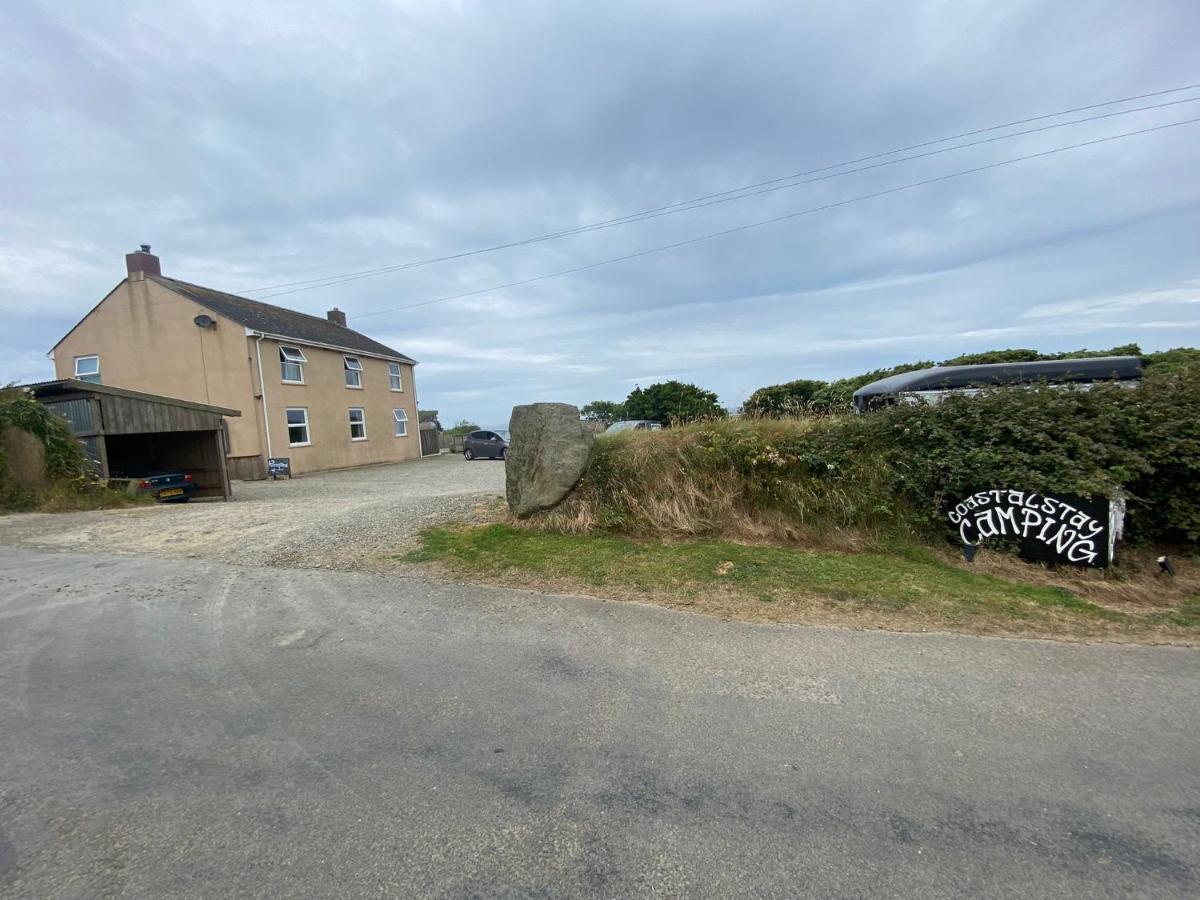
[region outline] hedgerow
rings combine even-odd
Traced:
[[[999,388],[975,396],[949,395],[937,406],[902,404],[870,414],[771,420],[742,419],[704,422],[665,431],[618,435],[598,440],[581,485],[563,506],[542,518],[547,525],[576,530],[598,527],[664,534],[720,534],[795,539],[840,529],[943,535],[946,502],[981,489],[1000,487],[1083,495],[1122,494],[1129,500],[1130,536],[1147,540],[1200,542],[1200,366],[1184,366],[1165,374],[1148,376],[1137,389],[1104,384],[1088,391],[1035,386],[1027,389]]]

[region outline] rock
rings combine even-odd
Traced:
[[[581,423],[577,407],[562,403],[537,403],[514,407],[509,427],[510,443],[506,459],[506,493],[509,507],[516,516],[523,518],[559,504],[575,486],[584,473],[594,437]]]

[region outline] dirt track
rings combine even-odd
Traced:
[[[18,514],[0,518],[0,545],[53,549],[214,559],[232,563],[300,567],[360,568],[368,563],[378,567],[381,558],[406,545],[419,529],[442,520],[469,518],[476,506],[493,501],[504,492],[504,466],[496,461],[467,462],[455,454],[420,461],[299,477],[288,481],[234,482],[235,501],[156,505],[129,509],[60,514]]]

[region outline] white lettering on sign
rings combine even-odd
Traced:
[[[1046,546],[1048,551],[1073,563],[1095,564],[1102,555],[1106,523],[1065,501],[1031,492],[1012,490],[991,490],[973,494],[957,504],[949,513],[950,522],[956,527],[963,544],[976,544],[988,538],[1009,538],[1024,541],[1036,541]]]

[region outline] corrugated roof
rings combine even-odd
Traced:
[[[399,352],[354,330],[326,319],[192,284],[163,276],[149,275],[148,279],[252,330],[294,339],[388,357],[411,364],[416,364],[414,360]]]

